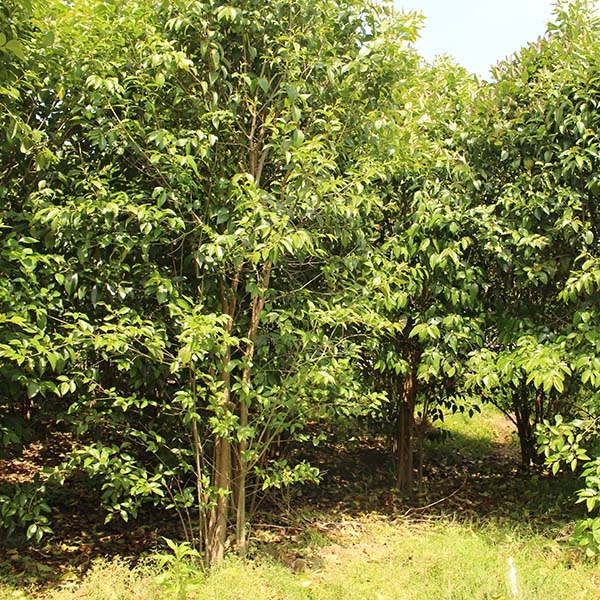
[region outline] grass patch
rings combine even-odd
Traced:
[[[54,587],[23,597],[47,600],[73,600],[77,599],[96,600],[165,600],[164,590],[157,583],[157,571],[151,564],[143,564],[133,568],[127,561],[118,558],[110,560],[99,559],[94,562],[82,581],[68,579]]]
[[[147,566],[130,569],[123,561],[97,562],[79,586],[30,596],[11,588],[0,588],[0,597],[10,599],[42,598],[46,600],[155,600],[167,598],[182,600],[336,600],[429,600],[433,599],[478,600],[511,598],[508,583],[508,558],[513,557],[517,576],[518,598],[522,600],[554,599],[582,600],[599,597],[600,589],[596,577],[597,567],[594,563],[578,560],[579,555],[549,539],[523,528],[511,528],[489,524],[484,526],[440,520],[417,523],[403,520],[395,521],[366,517],[361,520],[343,522],[326,547],[307,548],[307,569],[298,574],[289,567],[263,555],[250,562],[230,556],[223,565],[189,588],[159,585],[156,573]]]
[[[579,564],[573,558],[573,554],[541,536],[519,534],[514,531],[489,525],[484,528],[451,522],[437,522],[425,525],[413,526],[409,524],[383,525],[368,528],[362,538],[349,547],[342,548],[335,570],[326,572],[321,579],[313,597],[325,600],[341,599],[358,600],[364,598],[400,598],[404,600],[423,600],[433,598],[474,599],[508,598],[510,593],[507,586],[508,558],[513,557],[516,566],[519,598],[528,599],[553,598],[590,598],[599,592],[594,583],[594,567],[590,564]]]
[[[471,417],[464,413],[459,412],[445,415],[443,423],[435,423],[448,436],[441,436],[439,440],[433,441],[428,444],[429,455],[433,458],[437,458],[441,456],[476,457],[487,456],[496,452],[502,447],[504,454],[512,454],[517,460],[519,455],[519,444],[514,425],[495,407],[490,404],[483,404],[480,413],[476,413]]]
[[[0,583],[0,597],[4,600],[25,600],[29,597],[26,592],[22,590],[5,583]]]

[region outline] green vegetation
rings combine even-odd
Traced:
[[[519,598],[536,599],[548,597],[585,599],[595,597],[598,591],[595,566],[582,564],[573,553],[542,535],[491,524],[469,524],[441,521],[418,524],[399,521],[393,524],[365,520],[348,521],[332,539],[330,544],[317,549],[303,549],[310,553],[307,568],[295,573],[293,566],[258,558],[251,561],[230,557],[215,571],[203,577],[198,570],[192,577],[180,580],[173,576],[157,575],[156,570],[148,566],[131,569],[119,562],[96,562],[78,587],[39,596],[51,600],[74,598],[101,600],[172,598],[257,599],[323,599],[398,598],[416,600],[434,597],[464,599],[511,598],[508,558],[514,557]],[[3,598],[34,598],[6,587],[0,589]]]
[[[78,598],[97,600],[180,598],[316,599],[373,598],[512,598],[508,559],[514,558],[519,598],[593,598],[598,591],[597,562],[582,560],[579,551],[565,544],[571,528],[563,510],[541,505],[538,499],[522,503],[522,489],[492,485],[484,480],[505,461],[508,465],[519,454],[506,421],[499,412],[488,407],[472,421],[460,414],[447,417],[445,425],[449,438],[425,442],[429,463],[440,464],[444,445],[457,466],[465,466],[480,458],[490,468],[471,471],[471,480],[481,479],[482,488],[473,491],[450,489],[447,497],[436,496],[441,512],[419,510],[435,490],[436,481],[431,481],[418,499],[418,505],[403,514],[364,513],[360,516],[341,510],[308,513],[302,509],[302,520],[287,527],[259,530],[252,535],[252,557],[244,560],[229,554],[221,566],[207,573],[197,562],[197,553],[188,545],[161,541],[159,550],[136,558],[133,568],[126,559],[95,559],[81,581],[61,564],[62,577],[52,572],[38,575],[37,582],[48,581],[44,590],[25,592],[23,584],[0,587],[1,597],[55,600]],[[481,501],[498,503],[486,516],[468,511]],[[527,493],[547,494],[542,485],[533,486],[525,480]],[[497,499],[483,497],[487,490]]]
[[[42,572],[45,564],[24,551],[83,555],[82,572],[95,555],[93,545],[127,530],[140,556],[172,539],[156,559],[131,572],[120,561],[97,565],[88,578],[122,572],[123,593],[144,579],[150,596],[158,584],[184,599],[190,586],[220,586],[237,572],[262,597],[390,596],[407,573],[416,598],[438,589],[449,597],[501,597],[507,559],[513,556],[524,595],[564,595],[542,556],[552,544],[537,528],[578,519],[574,537],[589,558],[600,549],[600,302],[600,17],[586,0],[558,1],[546,35],[497,66],[492,83],[482,82],[447,59],[428,65],[414,49],[422,17],[396,13],[391,3],[362,0],[159,1],[151,0],[9,0],[0,6],[0,507],[0,532],[15,564],[25,555]],[[315,506],[340,512],[351,506],[397,519],[378,527],[354,513],[350,522],[372,535],[378,552],[400,571],[394,583],[343,551],[340,565],[307,563],[310,585],[283,559],[265,563],[256,531],[298,526],[298,515],[315,515]],[[594,582],[579,583],[570,550],[556,550],[558,570],[570,568],[572,598]],[[506,443],[506,425],[492,405],[515,425],[520,457]],[[437,555],[460,538],[447,569]],[[415,549],[414,570],[404,568],[408,544]],[[532,529],[510,523],[510,517],[533,520]],[[546,519],[525,503],[527,499],[547,509]],[[404,522],[407,515],[423,517],[426,523]],[[346,541],[327,537],[325,548]],[[90,595],[103,587],[89,579]],[[502,508],[501,497],[520,501]],[[478,432],[476,422],[495,425]]]

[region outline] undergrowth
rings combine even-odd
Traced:
[[[542,478],[519,478],[512,461],[518,461],[518,452],[510,429],[494,410],[486,409],[472,421],[458,414],[448,418],[443,426],[450,432],[445,439],[426,443],[427,460],[431,463],[422,491],[413,506],[408,508],[394,497],[385,511],[361,510],[370,503],[347,500],[336,505],[296,506],[296,520],[282,525],[266,524],[253,530],[250,559],[244,560],[229,555],[222,566],[206,574],[199,566],[198,557],[187,545],[166,541],[132,563],[122,557],[94,560],[83,577],[48,577],[45,583],[17,572],[8,559],[0,576],[0,600],[238,600],[412,600],[459,599],[582,600],[600,597],[599,565],[568,545],[571,523],[560,497],[569,493],[565,482]],[[456,479],[443,485],[445,476]]]

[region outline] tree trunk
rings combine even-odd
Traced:
[[[418,493],[421,493],[423,476],[424,458],[424,439],[426,430],[428,423],[428,411],[429,403],[427,397],[424,402],[422,416],[420,424],[417,429],[418,439],[418,459],[417,482],[417,489]]]
[[[398,491],[404,494],[409,494],[412,492],[414,480],[413,469],[413,447],[414,415],[416,392],[416,375],[413,370],[405,378],[399,391],[397,422],[397,473],[396,486]]]
[[[247,550],[246,521],[247,481],[249,467],[247,453],[250,444],[245,436],[249,425],[249,406],[245,390],[249,389],[252,379],[252,361],[254,357],[256,338],[259,329],[260,317],[265,305],[265,297],[255,296],[252,301],[250,326],[247,335],[247,344],[244,354],[244,360],[245,366],[242,373],[242,389],[239,400],[239,411],[240,427],[243,434],[239,442],[237,455],[238,463],[236,505],[236,542],[238,553],[243,557]],[[257,281],[263,293],[268,290],[272,267],[271,261],[267,260],[257,277]]]
[[[521,456],[521,465],[528,470],[532,463],[536,463],[537,455],[534,434],[534,425],[531,421],[531,409],[529,395],[529,390],[525,385],[515,392],[513,402],[513,406],[519,439]]]
[[[194,458],[196,473],[196,496],[198,515],[198,535],[197,533],[198,544],[197,548],[199,552],[205,553],[205,546],[208,536],[206,517],[206,498],[202,483],[202,471],[204,462],[202,454],[202,445],[197,421],[193,418],[192,423],[192,430],[194,454]],[[197,539],[193,527],[189,527],[192,540]],[[190,519],[190,526],[191,524],[191,516]]]
[[[246,439],[242,439],[239,443],[238,454],[238,463],[236,505],[236,544],[238,552],[242,557],[246,555],[247,550],[246,521],[247,484],[248,466],[246,456],[246,452],[248,448],[248,443]],[[248,406],[246,402],[242,402],[240,409],[240,423],[241,427],[248,427]]]
[[[217,491],[217,497],[215,505],[210,509],[208,518],[205,522],[205,564],[210,567],[218,565],[223,560],[229,520],[230,500],[233,489],[232,442],[228,436],[215,435],[212,475],[212,484]],[[237,293],[243,266],[242,262],[237,268],[229,287],[223,281],[221,287],[221,299],[222,312],[230,317],[226,332],[231,333],[235,314],[237,307]],[[233,410],[231,373],[229,367],[231,363],[231,352],[229,348],[223,358],[223,368],[220,375],[223,385],[223,405],[227,411]]]
[[[208,566],[215,566],[222,562],[224,554],[225,543],[227,538],[227,530],[229,507],[229,501],[231,489],[231,443],[228,438],[217,436],[215,440],[214,461],[214,484],[218,491],[216,504],[210,512],[208,527],[208,539],[206,545],[206,555],[205,559]]]

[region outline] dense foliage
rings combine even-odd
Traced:
[[[587,488],[580,494],[594,510],[599,492],[594,448],[599,362],[598,156],[599,23],[587,2],[559,3],[546,36],[497,67],[492,84],[480,81],[446,59],[428,66],[413,49],[421,17],[396,13],[390,4],[357,0],[231,2],[55,0],[48,2],[5,2],[0,11],[0,99],[3,139],[0,169],[0,454],[11,458],[32,442],[59,436],[65,445],[62,460],[26,484],[0,487],[0,524],[38,540],[51,530],[47,491],[81,477],[95,490],[108,518],[136,518],[144,505],[179,514],[183,533],[211,565],[220,561],[232,527],[238,551],[245,552],[247,523],[262,492],[319,479],[318,470],[291,451],[358,424],[389,439],[396,468],[395,486],[404,493],[413,490],[415,417],[436,419],[446,410],[474,411],[481,400],[497,403],[517,424],[525,467],[537,460],[536,425],[549,462],[584,466]]]

